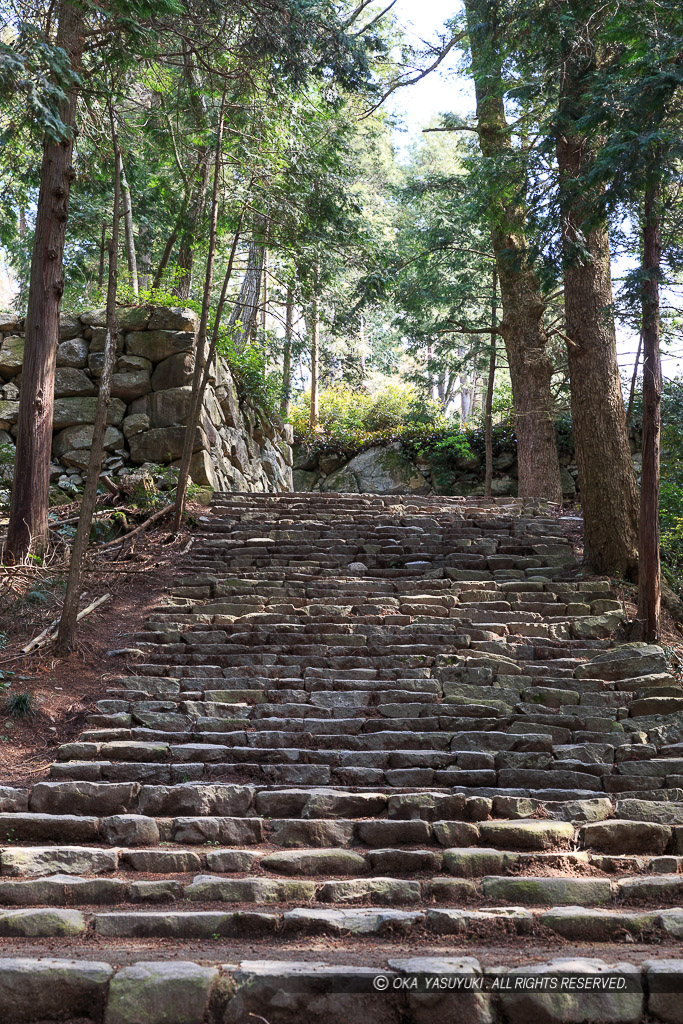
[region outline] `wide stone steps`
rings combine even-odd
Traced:
[[[77,739],[62,745],[48,779],[25,788],[0,785],[0,946],[17,958],[0,962],[0,1017],[12,1022],[53,1021],[46,985],[59,1000],[60,1019],[120,1024],[330,1023],[427,1024],[443,1018],[492,1024],[639,1020],[646,1011],[678,1023],[680,1004],[654,992],[683,938],[683,703],[680,680],[658,647],[613,647],[625,615],[607,580],[581,576],[558,510],[538,501],[335,495],[221,495],[200,521],[174,580],[130,642],[138,651],[115,679],[109,676]],[[564,1004],[507,1001],[503,992],[416,993],[391,988],[414,969],[435,977],[460,976],[486,983],[519,967],[562,975],[567,963],[590,977],[629,975],[627,991]],[[381,968],[389,979],[387,993],[372,982]],[[49,960],[57,942],[70,964]],[[614,966],[585,958],[598,949]],[[543,967],[568,952],[573,959]]]
[[[683,909],[617,910],[562,905],[543,910],[512,906],[489,906],[481,909],[434,907],[417,910],[401,910],[384,907],[332,908],[307,906],[281,910],[245,909],[181,910],[164,908],[140,910],[133,905],[110,911],[56,907],[24,907],[0,910],[0,938],[76,938],[207,940],[233,939],[247,941],[256,938],[284,939],[323,936],[354,941],[362,937],[397,938],[410,936],[418,943],[437,936],[457,936],[463,939],[501,939],[511,936],[525,936],[548,944],[557,939],[615,944],[648,943],[653,944],[680,939],[683,932]],[[284,889],[270,898],[282,901]],[[173,886],[164,883],[167,897]],[[208,887],[212,882],[204,880],[197,884]]]
[[[109,1024],[150,1020],[203,1024],[208,1014],[226,1024],[243,1024],[251,1018],[293,1024],[303,1019],[313,1024],[357,1024],[369,1020],[390,1024],[428,1024],[436,1019],[458,1019],[477,1024],[503,1020],[510,1024],[528,1024],[529,1020],[604,1022],[618,1024],[648,1020],[677,1021],[680,998],[670,982],[679,963],[663,960],[613,966],[595,956],[561,957],[505,972],[499,965],[487,964],[483,955],[450,954],[409,956],[399,949],[394,955],[365,953],[362,966],[348,959],[334,962],[253,959],[253,955],[238,965],[203,956],[201,963],[189,959],[112,966],[97,960],[72,961],[50,957],[36,962],[21,958],[0,961],[0,977],[12,1021],[47,1020],[56,1003],[67,1020],[105,1021]],[[33,1016],[23,1015],[29,1005]]]

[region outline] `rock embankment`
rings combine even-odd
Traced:
[[[197,317],[191,309],[143,306],[120,310],[116,361],[105,446],[104,472],[115,477],[142,466],[174,465],[180,457],[190,404]],[[221,360],[207,390],[191,468],[192,482],[218,489],[241,491],[291,491],[291,429],[280,418],[261,409],[239,395],[229,368]],[[106,334],[104,309],[73,316],[61,316],[55,387],[52,484],[52,501],[69,500],[81,484],[88,462]],[[0,444],[13,445],[19,406],[24,348],[21,322],[11,316],[0,320]],[[3,459],[5,477],[12,459]]]

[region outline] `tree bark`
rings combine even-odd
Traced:
[[[491,347],[485,404],[485,497],[491,497],[492,491],[493,461],[492,426],[492,411],[496,366],[496,341],[497,319],[497,272],[494,268],[492,276],[491,321]]]
[[[639,575],[638,618],[641,638],[648,642],[655,642],[659,639],[661,606],[661,579],[659,514],[661,406],[662,378],[661,373],[659,336],[660,332],[659,285],[661,254],[659,203],[659,191],[656,186],[650,188],[645,196],[643,234],[643,311],[642,326],[643,348],[643,439],[639,539]]]
[[[479,141],[483,157],[497,168],[510,188],[503,188],[499,181],[489,197],[489,215],[492,244],[499,278],[503,316],[499,329],[506,347],[512,387],[518,454],[518,492],[520,496],[535,496],[558,502],[562,500],[559,464],[555,438],[551,381],[553,369],[547,350],[548,338],[543,322],[545,304],[525,236],[525,209],[517,197],[525,193],[525,183],[513,152],[504,107],[504,86],[501,57],[496,48],[495,6],[484,0],[465,0],[476,98]]]
[[[236,347],[242,347],[247,344],[257,320],[263,263],[265,249],[262,241],[253,236],[249,248],[247,266],[241,286],[239,296],[229,319],[229,324],[233,341]],[[256,218],[255,230],[263,226],[261,218]]]
[[[268,254],[264,249],[263,268],[261,318],[261,329],[264,340],[266,335],[267,325],[268,293]]]
[[[135,247],[131,196],[120,151],[119,152],[120,185],[121,191],[122,209],[124,224],[124,235],[130,284],[134,295],[139,296],[139,287],[137,263]]]
[[[189,298],[191,289],[194,260],[194,249],[197,233],[203,218],[210,176],[210,153],[207,148],[201,159],[198,171],[198,180],[185,219],[185,223],[177,256],[176,265],[178,275],[174,290],[179,299],[184,301]]]
[[[578,47],[568,57],[563,66],[556,146],[559,172],[564,258],[564,301],[573,431],[584,522],[584,561],[596,571],[635,579],[638,555],[638,487],[630,450],[616,348],[608,234],[606,221],[594,211],[599,194],[587,194],[582,177],[594,157],[589,140],[579,134],[576,123],[584,110],[583,93],[591,84],[590,74],[594,69],[593,50],[585,62]]]
[[[311,304],[310,343],[311,369],[310,426],[313,430],[317,428],[319,420],[318,388],[319,382],[319,349],[320,327],[317,267],[314,276],[314,290]]]
[[[222,97],[215,155],[209,239],[202,308],[195,349],[195,360],[192,387],[192,399],[189,420],[186,428],[177,485],[173,527],[174,534],[178,531],[181,523],[197,428],[201,411],[201,384],[204,367],[207,332],[210,310],[217,237],[220,179],[226,96],[225,90]]]
[[[105,341],[103,369],[99,384],[97,409],[90,450],[87,476],[79,513],[79,518],[71,558],[65,596],[61,614],[57,639],[57,653],[66,654],[74,649],[81,589],[82,568],[89,541],[104,450],[104,440],[110,402],[111,382],[116,356],[118,326],[116,309],[117,273],[122,166],[111,104],[109,108],[114,152],[114,193],[112,235],[109,245],[109,264],[106,315],[107,329]]]
[[[106,225],[104,222],[101,227],[101,233],[99,253],[98,280],[98,289],[101,293],[104,283],[104,270],[105,262],[106,240]]]
[[[191,289],[195,241],[204,213],[209,186],[211,163],[211,149],[207,146],[200,147],[196,181],[189,207],[189,213],[186,217],[177,258],[177,266],[178,274],[175,291],[180,300],[189,299]],[[188,85],[190,96],[190,102],[194,116],[195,126],[198,132],[205,132],[208,126],[206,103],[197,82],[191,53],[184,43],[183,64],[183,73]]]
[[[283,356],[283,385],[280,412],[282,417],[286,419],[289,415],[291,398],[291,372],[294,307],[294,286],[291,281],[287,287],[284,349]]]
[[[46,138],[44,142],[25,327],[25,351],[19,408],[14,480],[7,538],[4,557],[10,565],[20,562],[31,552],[41,555],[48,543],[49,471],[51,454],[56,353],[59,340],[59,309],[64,288],[63,275],[63,255],[71,183],[74,177],[72,158],[77,92],[74,85],[60,105],[60,118],[69,131],[67,138],[59,142]],[[62,0],[59,10],[57,44],[64,49],[75,69],[79,65],[83,44],[84,16],[83,9]]]
[[[638,344],[630,386],[628,403],[626,411],[626,420],[627,434],[630,430],[632,420],[638,372],[640,364],[640,360],[642,351],[643,336],[641,331],[639,334]]]

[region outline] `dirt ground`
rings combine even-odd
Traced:
[[[188,525],[174,538],[169,532],[167,519],[120,546],[91,548],[84,575],[81,608],[107,593],[112,596],[79,624],[76,650],[67,657],[56,657],[53,643],[45,644],[24,655],[21,650],[58,617],[65,587],[68,552],[61,541],[56,544],[40,566],[0,567],[0,688],[0,784],[29,784],[45,777],[59,745],[76,738],[93,703],[104,696],[108,680],[126,673],[143,655],[134,653],[134,637],[159,600],[177,568],[178,555],[188,545],[194,517],[207,511],[200,506],[189,506]],[[19,694],[29,694],[30,713],[24,716],[8,713],[8,699]],[[61,522],[73,517],[78,506],[62,506]],[[109,651],[127,650],[127,654],[109,655]]]

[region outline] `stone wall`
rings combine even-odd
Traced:
[[[307,491],[401,494],[410,493],[421,495],[435,494],[468,496],[484,495],[484,461],[475,455],[472,459],[459,459],[451,466],[433,463],[425,458],[414,459],[398,441],[389,446],[370,448],[348,460],[333,453],[311,454],[302,446],[294,446],[294,490]],[[494,473],[491,493],[495,496],[517,496],[517,467],[516,450],[498,452],[493,461]],[[571,454],[566,453],[560,456],[562,488],[565,499],[570,500],[576,496],[578,471]]]
[[[103,471],[115,478],[147,464],[178,465],[190,405],[197,318],[191,309],[141,306],[120,310],[116,365],[113,378]],[[229,369],[220,361],[216,376],[209,383],[196,440],[191,472],[193,483],[229,491],[284,491],[292,489],[291,427],[239,396]],[[52,482],[56,501],[60,490],[70,496],[81,485],[88,460],[105,344],[105,310],[98,310],[77,316],[61,316],[55,387]],[[0,315],[0,445],[12,444],[16,433],[24,344],[21,321],[10,315]]]

